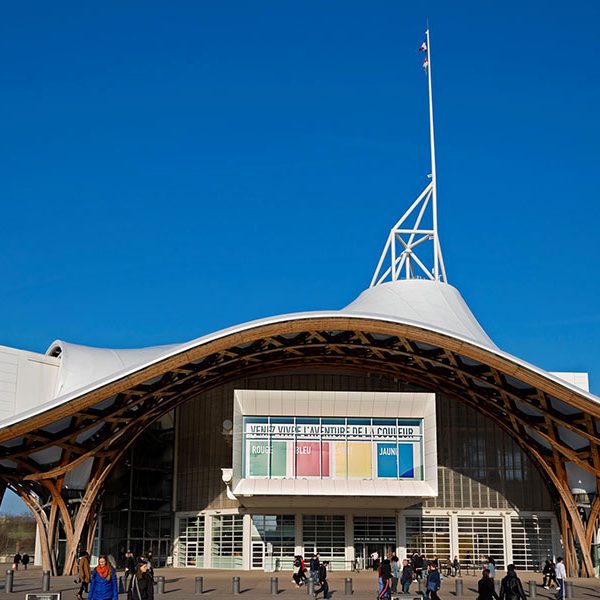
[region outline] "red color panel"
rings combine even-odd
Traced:
[[[319,442],[299,441],[296,444],[296,477],[319,477],[321,474],[319,470],[319,455],[321,451],[321,445]],[[326,478],[330,478],[330,444],[326,442],[322,444],[322,477]]]
[[[322,478],[330,478],[330,444],[327,442],[322,442]]]

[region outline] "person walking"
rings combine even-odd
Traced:
[[[301,555],[296,555],[294,562],[294,567],[298,569],[293,575],[293,581],[297,587],[301,587],[305,582],[307,578],[305,572],[306,570],[304,560]]]
[[[392,581],[391,590],[393,594],[397,593],[397,588],[400,576],[400,565],[398,556],[394,554],[391,559],[391,565]]]
[[[413,580],[414,571],[411,565],[408,560],[404,559],[400,582],[402,587],[402,594],[410,594],[410,586]]]
[[[500,589],[499,600],[526,600],[526,598],[520,578],[517,576],[514,564],[509,564],[507,567],[507,575],[502,580]]]
[[[131,586],[132,581],[137,569],[136,561],[132,552],[128,551],[125,556],[125,564],[124,583],[125,591],[128,592]]]
[[[487,564],[486,568],[490,571],[490,577],[492,580],[495,579],[496,575],[496,568],[495,561],[491,556],[487,556]]]
[[[26,553],[24,554],[23,555],[21,561],[25,570],[27,570],[30,559],[29,555]]]
[[[440,600],[438,592],[441,586],[441,577],[439,572],[435,563],[430,563],[428,567],[426,586],[427,594],[430,600]]]
[[[118,600],[118,589],[116,571],[109,563],[106,555],[99,555],[98,565],[93,571],[91,577],[89,592],[87,600]]]
[[[89,554],[85,551],[81,551],[78,563],[78,576],[80,584],[80,588],[76,596],[77,600],[83,600],[83,594],[88,593],[88,589],[91,578],[91,571]]]
[[[19,566],[20,562],[21,564],[22,557],[18,550],[14,556],[13,563],[13,570],[17,570],[18,572]]]
[[[320,557],[319,553],[314,553],[309,563],[310,576],[315,586],[318,582],[318,574],[320,563]]]
[[[153,555],[152,551],[148,551],[141,556],[138,562],[147,562],[148,564],[148,571],[152,577],[153,579],[154,573],[154,562]]]
[[[391,596],[390,584],[391,576],[391,567],[389,559],[383,559],[378,569],[378,594],[377,599],[380,600],[389,599]]]
[[[543,576],[543,588],[548,590],[550,585],[554,582],[557,588],[556,580],[555,565],[551,559],[546,559],[542,572]]]
[[[421,580],[423,576],[423,570],[425,566],[425,555],[417,555],[413,558],[414,566],[415,576],[417,580]]]
[[[460,577],[461,573],[461,569],[460,560],[459,562],[458,556],[455,556],[452,562],[452,568],[453,576],[456,577]]]
[[[391,593],[391,578],[392,574],[391,569],[391,565],[389,559],[384,559],[380,561],[377,571],[378,581],[378,594],[377,596],[378,600],[383,600],[389,598]]]
[[[564,587],[566,579],[566,571],[564,563],[562,557],[558,557],[556,563],[555,572],[557,584],[558,586],[556,596],[558,600],[562,600],[565,596],[565,592]]]
[[[494,586],[494,582],[490,575],[490,569],[483,569],[482,573],[482,577],[478,583],[478,595],[477,600],[499,600],[498,594],[496,592]]]
[[[154,581],[149,569],[149,564],[144,561],[138,564],[136,570],[131,579],[130,588],[128,594],[128,600],[154,600]]]
[[[323,561],[325,562],[319,564],[317,575],[318,579],[319,587],[313,591],[313,595],[316,599],[319,593],[323,593],[324,600],[327,600],[329,596],[329,587],[327,579],[327,567],[329,563],[328,561]]]

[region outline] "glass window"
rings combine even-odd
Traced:
[[[388,543],[396,546],[396,517],[387,517],[368,516],[364,517],[354,517],[354,542]]]
[[[204,567],[204,550],[205,516],[194,517],[182,518],[179,521],[179,541],[178,566],[183,567]]]
[[[543,566],[546,559],[553,557],[552,533],[551,522],[550,518],[517,517],[513,517],[511,521],[513,561],[517,569],[530,570],[539,570]]]
[[[276,566],[281,569],[291,569],[293,563],[295,552],[295,515],[252,515],[252,536],[253,548],[255,548],[257,543],[262,542],[260,559],[267,555],[268,543],[272,545],[273,554],[272,555],[276,562]],[[264,565],[253,560],[255,566],[260,568]]]
[[[317,552],[321,554],[321,560],[329,560],[333,569],[342,569],[346,568],[345,561],[345,516],[315,515],[303,515],[303,539],[304,555],[309,556]]]
[[[503,522],[501,517],[464,517],[460,516],[458,520],[459,550],[459,555],[462,556],[469,554],[473,557],[475,561],[479,561],[481,557],[493,557],[497,568],[503,569],[505,566],[504,545]]]
[[[217,515],[212,517],[212,551],[211,556],[213,568],[221,568],[234,569],[243,567],[243,515]]]
[[[415,553],[424,554],[428,557],[436,555],[440,557],[450,557],[450,522],[449,517],[438,517],[436,516],[428,517],[406,516],[406,542],[407,554],[411,555]]]

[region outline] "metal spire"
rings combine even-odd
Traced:
[[[437,206],[437,188],[432,88],[431,53],[429,29],[426,29],[426,42],[421,47],[427,54],[423,66],[427,73],[428,81],[429,116],[431,169],[429,183],[406,212],[391,230],[371,282],[370,288],[389,281],[396,281],[400,279],[409,279],[426,278],[432,280],[446,282],[446,273],[438,233]],[[428,259],[418,257],[415,250],[422,252],[424,242],[433,242],[433,266],[427,266]],[[425,215],[427,222],[431,221],[431,227],[422,226]],[[428,207],[431,214],[426,215]]]

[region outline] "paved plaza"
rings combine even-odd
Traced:
[[[162,568],[155,570],[155,577],[165,576],[165,595],[155,595],[155,599],[175,600],[192,599],[194,595],[196,577],[202,575],[204,584],[204,598],[232,598],[232,576],[240,576],[241,596],[246,600],[271,597],[271,577],[278,577],[279,595],[284,600],[300,600],[308,596],[305,588],[296,589],[291,580],[291,571],[268,573],[256,571]],[[345,598],[345,578],[351,576],[354,590],[353,597],[357,600],[376,598],[376,575],[371,571],[355,573],[338,571],[330,573],[329,577],[331,597],[336,600]],[[42,570],[34,566],[26,572],[21,570],[15,573],[13,594],[6,594],[3,584],[0,593],[0,600],[23,598],[26,593],[41,593]],[[600,599],[600,579],[574,579],[574,589],[573,598],[583,600]],[[74,577],[52,577],[51,592],[61,592],[61,600],[74,600],[79,586],[74,583]],[[553,592],[541,588],[542,577],[540,573],[523,572],[519,573],[527,592],[527,582],[534,579],[538,584],[536,598],[554,600]],[[477,577],[466,574],[463,578],[463,598],[476,599]],[[441,598],[456,598],[454,577],[446,577],[442,583],[440,594]],[[2,568],[2,581],[4,585],[6,569],[10,566],[5,564]],[[417,593],[417,585],[413,584],[411,591]],[[126,595],[122,594],[119,599],[124,600]]]

